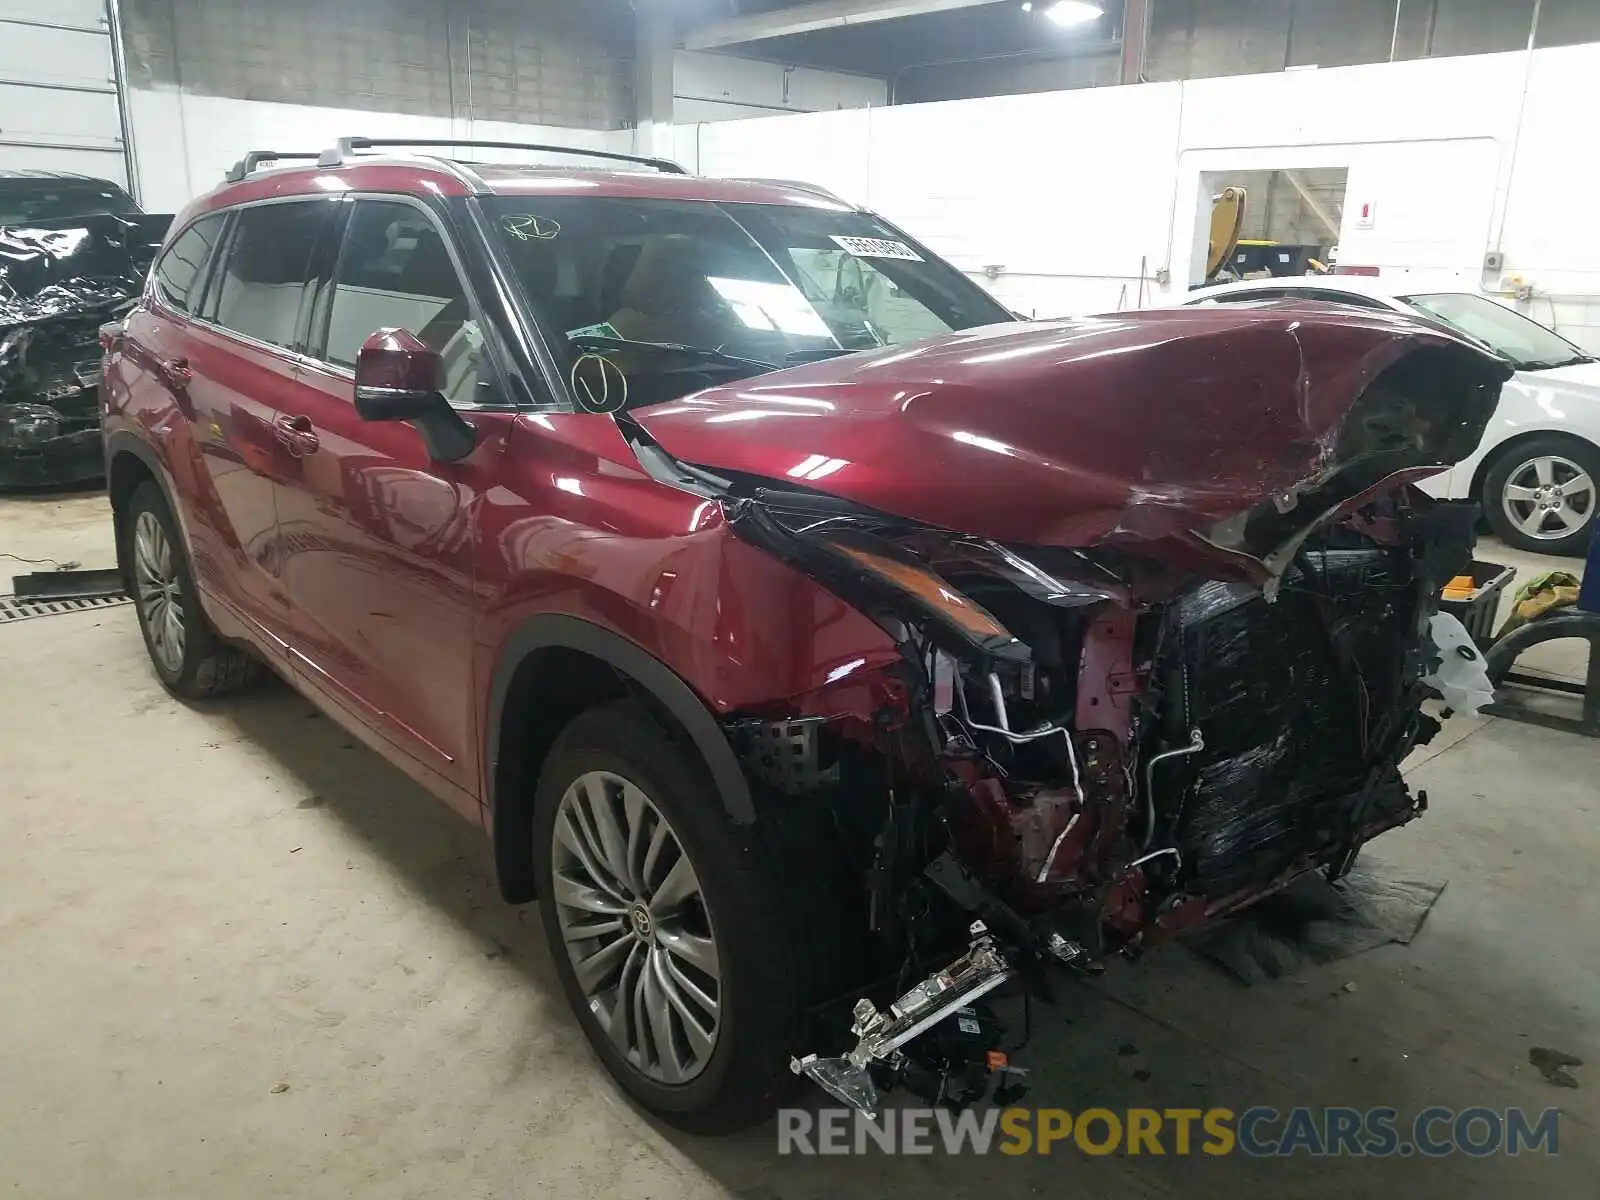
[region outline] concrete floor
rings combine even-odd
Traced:
[[[148,669],[130,607],[0,625],[0,1169],[0,1186],[26,1197],[238,1196],[772,1198],[1087,1195],[1234,1197],[1249,1189],[1286,1196],[1504,1197],[1514,1188],[1593,1198],[1600,1169],[1600,893],[1588,887],[1600,843],[1595,743],[1502,722],[1458,719],[1410,767],[1434,802],[1427,818],[1370,846],[1364,860],[1449,884],[1419,937],[1265,986],[1245,989],[1178,947],[1069,990],[1054,1013],[1036,1007],[1031,1104],[1072,1108],[1345,1105],[1563,1108],[1560,1157],[1281,1161],[1107,1157],[780,1159],[772,1127],[715,1142],[659,1129],[620,1099],[584,1046],[559,994],[535,914],[501,905],[481,837],[277,683],[197,708],[168,699]],[[102,497],[0,502],[0,552],[110,565]],[[1553,1088],[1527,1062],[1536,1044],[1586,1057],[1577,1091]]]

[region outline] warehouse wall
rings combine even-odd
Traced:
[[[412,116],[399,113],[244,100],[192,94],[171,88],[132,90],[128,105],[139,149],[138,162],[144,206],[151,211],[176,211],[191,199],[221,184],[225,171],[249,150],[314,151],[330,147],[339,136],[453,138],[534,142],[630,152],[634,143],[632,130],[585,130],[491,121]],[[495,157],[503,161],[548,157],[500,150]]]
[[[123,18],[131,84],[141,90],[169,86],[198,95],[434,117],[493,120],[614,130],[633,118],[633,25],[628,0],[289,0],[123,0]]]
[[[897,76],[894,88],[895,103],[913,103],[1113,85],[1120,81],[1121,55],[1119,46],[1103,47],[1063,57],[1042,58],[1023,56],[936,65],[925,69],[910,69]]]
[[[1529,312],[1600,352],[1600,245],[1591,238],[1593,196],[1600,194],[1600,163],[1574,143],[1573,113],[1587,112],[1600,65],[1600,44],[1556,49],[972,100],[678,128],[678,155],[709,174],[780,176],[813,180],[878,210],[981,279],[1010,305],[1039,316],[1094,311],[1179,299],[1204,236],[1197,222],[1218,172],[1348,169],[1349,195],[1341,241],[1341,264],[1378,266],[1385,275],[1421,287],[1478,287],[1485,250],[1498,246],[1507,255],[1507,274],[1486,280],[1490,290],[1509,290],[1518,279],[1536,288]],[[1352,211],[1363,199],[1375,205],[1372,229],[1355,229]],[[1171,271],[1175,287],[1154,282],[1161,267]]]
[[[679,51],[675,57],[674,116],[681,123],[747,118],[779,112],[808,112],[885,105],[888,101],[888,82],[881,78],[812,69],[721,54]]]
[[[1536,0],[1152,0],[1145,77],[1153,82],[1250,74],[1303,66],[1329,67],[1526,49]],[[1543,48],[1600,40],[1600,4],[1593,0],[1541,0],[1536,45]]]

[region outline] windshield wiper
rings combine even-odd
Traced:
[[[578,348],[595,350],[635,348],[671,353],[703,362],[729,366],[746,367],[761,371],[774,371],[779,369],[779,364],[727,353],[721,350],[676,343],[645,341],[599,334],[580,333],[568,335],[567,341]]]
[[[1589,363],[1597,361],[1592,356],[1578,354],[1567,358],[1559,360],[1535,360],[1521,363],[1519,369],[1528,370],[1545,370]]]
[[[839,347],[826,347],[821,348],[798,350],[787,353],[784,358],[785,364],[798,364],[825,360],[861,352],[859,349]]]

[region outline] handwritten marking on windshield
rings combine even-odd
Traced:
[[[549,218],[531,214],[506,215],[502,220],[502,226],[508,234],[521,240],[551,240],[559,235],[561,228],[559,223]]]
[[[627,404],[628,384],[625,375],[616,363],[603,355],[590,353],[582,355],[574,362],[569,379],[573,392],[581,407],[588,413],[605,414],[617,412]]]

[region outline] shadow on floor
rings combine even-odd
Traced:
[[[1479,933],[1494,896],[1474,896],[1471,867],[1447,864],[1453,886],[1413,947],[1391,946],[1263,986],[1244,988],[1179,947],[1156,953],[1136,966],[1116,966],[1096,984],[1067,984],[1054,1008],[1035,1004],[1033,1043],[1020,1061],[1034,1071],[1028,1105],[1070,1109],[1195,1109],[1342,1105],[1397,1108],[1405,1120],[1430,1105],[1544,1108],[1584,1093],[1554,1094],[1525,1064],[1529,1045],[1572,1019],[1539,978],[1502,959],[1503,943]],[[1049,1194],[1234,1197],[1247,1187],[1298,1198],[1357,1194],[1452,1200],[1533,1185],[1548,1195],[1589,1196],[1597,1158],[1586,1130],[1592,1114],[1568,1109],[1560,1157],[1332,1159],[1188,1156],[1114,1153],[1094,1156],[1063,1142],[1050,1155],[890,1157],[874,1151],[850,1158],[780,1156],[774,1122],[725,1140],[694,1139],[649,1122],[689,1159],[734,1194],[754,1200],[815,1200],[843,1196],[994,1199]],[[497,897],[488,840],[275,680],[214,709],[301,781],[313,798],[393,866],[424,902],[451,919],[483,949],[516,965],[530,987],[559,991],[535,910],[509,908]],[[1505,846],[1487,834],[1456,847],[1481,871],[1493,871]],[[1440,757],[1418,771],[1471,774]],[[821,1095],[801,1090],[796,1103],[814,1110]],[[595,1059],[596,1087],[609,1086]]]

